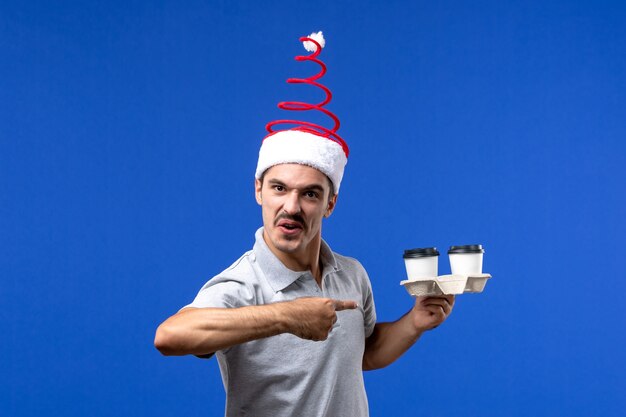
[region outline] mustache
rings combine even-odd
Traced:
[[[298,214],[293,215],[283,212],[277,216],[275,220],[274,225],[276,225],[282,220],[287,220],[297,222],[301,224],[304,229],[308,228],[307,227],[306,223],[303,217]]]

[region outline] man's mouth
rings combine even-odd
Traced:
[[[295,220],[287,219],[280,219],[277,223],[277,228],[279,228],[283,233],[288,234],[294,234],[304,229],[303,223]]]
[[[293,222],[282,222],[282,221],[278,223],[278,227],[280,227],[284,228],[288,230],[301,229],[302,227],[299,223]]]

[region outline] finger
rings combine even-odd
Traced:
[[[452,310],[453,305],[455,300],[454,295],[446,295],[448,296],[428,297],[422,301],[422,305],[426,306],[429,305],[439,305],[443,306],[447,310]]]
[[[453,295],[443,295],[439,296],[430,296],[423,298],[422,302],[428,302],[437,300],[451,304],[454,302],[455,296]]]
[[[427,311],[434,315],[446,315],[446,312],[443,306],[435,305],[428,305],[430,306],[426,306],[426,311]]]
[[[356,302],[347,300],[333,300],[333,303],[336,311],[340,311],[348,309],[356,309],[357,307],[358,306]]]
[[[450,307],[454,306],[455,300],[455,295],[448,295],[446,296],[445,297],[446,301],[447,301],[450,306]]]
[[[443,308],[445,306],[449,306],[448,302],[446,299],[440,298],[428,298],[422,301],[422,305],[425,307],[434,306],[438,306]]]
[[[445,297],[446,301],[445,305],[444,303],[444,308],[446,315],[450,314],[454,306],[455,301],[455,297],[454,295],[450,295]]]
[[[424,307],[427,311],[428,311],[436,313],[442,313],[446,315],[448,314],[448,306],[446,305],[431,304]]]

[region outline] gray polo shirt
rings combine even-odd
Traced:
[[[318,342],[304,340],[291,334],[283,334],[234,346],[216,353],[226,393],[226,416],[338,416],[368,416],[368,405],[363,381],[362,366],[365,339],[371,335],[376,321],[376,316],[370,281],[364,269],[358,261],[332,252],[327,244],[322,241],[321,256],[323,268],[321,289],[309,271],[293,271],[287,268],[273,254],[264,241],[262,228],[255,233],[256,242],[253,249],[246,253],[231,266],[205,284],[189,307],[222,307],[229,308],[272,303],[304,297],[325,297],[358,302],[358,309],[337,312],[338,320],[326,341]]]

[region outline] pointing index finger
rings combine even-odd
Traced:
[[[348,309],[356,309],[358,306],[356,302],[355,301],[345,300],[334,300],[333,302],[335,309],[335,311],[340,311]]]

